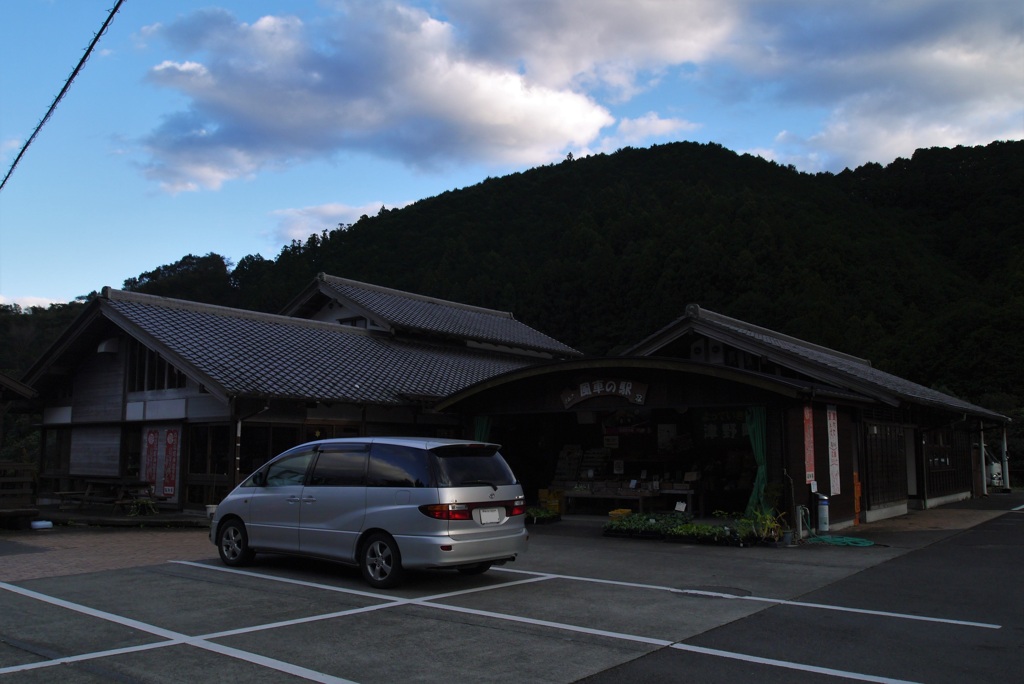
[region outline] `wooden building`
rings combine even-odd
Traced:
[[[687,496],[705,516],[716,510],[741,513],[749,507],[772,506],[796,518],[800,506],[814,519],[824,496],[833,528],[905,514],[908,509],[933,506],[970,497],[985,480],[978,446],[1003,434],[1007,417],[879,370],[867,361],[689,305],[683,316],[616,357],[571,359],[518,369],[459,391],[438,404],[438,410],[489,417],[492,438],[507,445],[508,454],[538,454],[520,459],[519,469],[540,488],[561,492],[568,506],[648,505],[664,507]]]
[[[482,379],[552,359],[580,356],[578,352],[514,319],[511,314],[439,300],[320,274],[288,307],[286,315],[273,315],[106,289],[25,375],[24,383],[38,392],[42,418],[40,500],[62,491],[82,491],[89,480],[121,480],[153,483],[156,495],[166,506],[193,507],[217,503],[236,482],[272,456],[303,441],[332,436],[425,433],[440,436],[464,436],[458,419],[428,409],[434,401]]]
[[[985,487],[978,447],[1009,422],[1001,415],[875,369],[869,362],[689,305],[683,316],[616,357],[588,357],[514,319],[513,315],[320,274],[279,316],[106,289],[23,377],[43,415],[39,498],[81,488],[85,479],[106,478],[151,482],[166,507],[196,507],[217,502],[232,485],[272,456],[303,441],[330,436],[412,434],[483,439],[499,442],[530,497],[555,489],[579,510],[607,511],[612,503],[670,508],[684,500],[699,512],[742,511],[751,506],[775,507],[795,517],[799,506],[815,512],[821,495],[827,496],[831,521],[836,528],[969,497]]]

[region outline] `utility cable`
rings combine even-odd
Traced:
[[[72,83],[84,66],[98,42],[104,34],[125,0],[117,0],[116,4],[110,12],[99,31],[94,37],[78,64],[66,81],[63,87],[53,101],[45,115],[22,147],[0,184],[1,192],[28,148],[52,114],[69,89]]]

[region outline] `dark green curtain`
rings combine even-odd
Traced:
[[[489,435],[491,427],[491,417],[487,416],[476,416],[474,424],[474,438],[476,441],[485,442],[489,439]]]
[[[764,496],[767,481],[766,466],[766,409],[762,407],[749,407],[746,411],[745,422],[757,466],[757,470],[751,495],[746,508],[746,516],[750,516],[756,511],[765,512],[766,506]]]

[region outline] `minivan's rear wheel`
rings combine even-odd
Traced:
[[[363,546],[360,559],[360,565],[363,577],[372,586],[376,588],[388,588],[396,586],[402,578],[403,573],[400,554],[397,544],[391,536],[384,533],[374,533],[368,538]]]
[[[251,562],[255,554],[249,546],[247,535],[244,525],[240,520],[234,519],[223,523],[218,532],[218,547],[220,558],[224,564],[234,567],[246,565]]]
[[[482,574],[489,570],[492,564],[489,561],[475,564],[460,566],[457,567],[458,572],[467,575],[473,575]]]

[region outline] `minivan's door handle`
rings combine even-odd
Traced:
[[[291,504],[299,503],[300,501],[299,497],[295,496],[291,496],[286,499],[286,503]]]
[[[305,496],[307,497],[303,497],[302,501],[305,503],[314,503],[318,500],[313,496]]]

